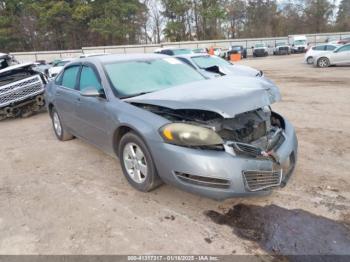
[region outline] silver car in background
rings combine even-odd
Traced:
[[[63,141],[78,137],[96,146],[107,153],[119,159],[125,177],[134,188],[144,192],[154,189],[163,182],[174,185],[184,190],[215,199],[222,199],[238,196],[259,195],[268,193],[272,188],[284,186],[293,172],[297,157],[297,140],[293,126],[283,117],[271,109],[270,105],[280,99],[279,89],[271,83],[255,77],[235,77],[235,81],[227,76],[208,80],[192,68],[173,57],[154,54],[142,55],[116,55],[93,57],[76,60],[65,67],[55,80],[49,83],[46,90],[46,98],[55,133],[58,139]]]
[[[320,54],[315,57],[314,58],[314,65],[318,67],[328,67],[334,65],[350,65],[350,44],[345,44],[347,45],[340,46],[333,51],[325,52]]]
[[[205,54],[184,54],[182,55],[176,55],[175,57],[185,63],[189,65],[199,72],[203,75],[209,78],[212,78],[225,75],[234,76],[263,77],[263,72],[247,66],[232,63],[222,58],[216,56]]]
[[[304,57],[304,62],[308,64],[314,64],[314,57],[316,57],[328,52],[335,50],[335,49],[340,46],[336,44],[322,44],[314,46],[310,48],[309,48]]]

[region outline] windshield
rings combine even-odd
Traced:
[[[194,53],[191,51],[193,50],[187,49],[175,49],[173,50],[172,50],[174,54],[175,55],[190,54]]]
[[[232,64],[221,58],[214,56],[199,56],[197,57],[193,57],[191,58],[196,65],[202,69],[208,68],[214,66],[221,66],[226,67],[232,65]]]
[[[306,44],[306,40],[295,40],[294,43],[296,45],[305,45]]]
[[[128,97],[135,96],[139,94],[157,91],[179,85],[201,80],[205,79],[203,76],[189,66],[174,58],[172,57],[159,59],[116,62],[110,63],[104,65],[106,73],[109,78],[113,88],[117,92],[119,97],[123,98]]]
[[[235,50],[240,51],[241,49],[241,47],[239,46],[233,46],[232,45],[231,50]]]
[[[55,67],[60,67],[64,66],[71,61],[59,61],[61,62],[57,62],[54,66]]]
[[[255,48],[262,48],[266,46],[263,44],[257,44],[256,43]]]

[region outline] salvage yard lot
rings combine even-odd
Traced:
[[[275,190],[271,195],[264,197],[230,199],[223,202],[219,202],[193,195],[165,185],[147,194],[133,190],[124,177],[118,161],[78,139],[66,142],[59,142],[54,135],[49,117],[45,112],[29,118],[0,121],[0,254],[202,254],[264,254],[271,251],[260,239],[241,234],[222,221],[218,224],[211,210],[224,214],[238,204],[250,206],[248,211],[254,213],[255,206],[276,205],[271,207],[272,212],[276,212],[276,222],[291,209],[301,209],[315,215],[300,216],[300,228],[304,223],[315,224],[318,215],[328,218],[326,225],[340,225],[340,221],[350,224],[350,67],[315,68],[302,63],[302,55],[247,59],[240,63],[263,70],[265,75],[277,83],[282,93],[282,102],[273,105],[273,109],[288,118],[296,128],[299,144],[299,154],[296,172],[286,188]],[[297,232],[298,224],[291,223],[283,229]],[[299,237],[297,245],[308,247],[309,241]],[[327,247],[315,245],[318,250],[326,252]],[[286,250],[291,254],[297,250]],[[301,211],[294,214],[305,214]]]

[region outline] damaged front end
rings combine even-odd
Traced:
[[[222,151],[242,160],[242,164],[241,177],[244,183],[245,191],[250,192],[263,191],[271,188],[285,185],[294,169],[296,158],[296,152],[288,145],[283,150],[282,146],[287,138],[286,123],[283,117],[273,111],[267,106],[246,112],[227,118],[215,112],[203,110],[187,109],[172,109],[160,106],[140,103],[131,103],[136,106],[161,116],[173,123],[185,123],[211,129],[221,137],[222,144],[201,146],[187,146],[196,149]],[[219,188],[225,187],[230,187],[230,181],[217,176],[209,178],[200,174],[194,174],[175,171],[175,175],[182,181],[186,183],[191,183],[213,187],[215,185]],[[247,163],[253,163],[252,160],[257,160],[255,164],[244,164]]]
[[[39,111],[44,107],[45,103],[43,93],[44,95],[44,87],[47,82],[45,75],[32,69],[34,64],[28,63],[26,64],[21,64],[10,66],[0,70],[0,120],[7,118],[20,117],[26,117],[34,113]]]

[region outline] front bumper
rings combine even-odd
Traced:
[[[289,52],[289,48],[278,48],[276,52],[278,55],[282,55],[290,53]]]
[[[284,141],[272,154],[275,160],[268,158],[259,159],[254,157],[240,156],[224,151],[204,150],[187,148],[159,142],[149,144],[156,166],[158,172],[163,181],[186,191],[219,200],[235,197],[255,195],[266,195],[273,187],[282,187],[286,184],[293,173],[297,158],[298,143],[294,129],[290,123],[285,120]],[[265,187],[258,189],[249,187],[247,180],[247,173],[256,172],[268,172],[272,175],[283,167],[279,181],[275,180],[274,186]],[[273,179],[270,177],[264,179]]]
[[[259,57],[260,56],[266,56],[268,52],[266,51],[268,50],[260,49],[256,49],[252,52],[256,55],[255,56]]]
[[[305,53],[307,50],[307,48],[303,46],[299,47],[293,47],[292,49],[294,53]]]

